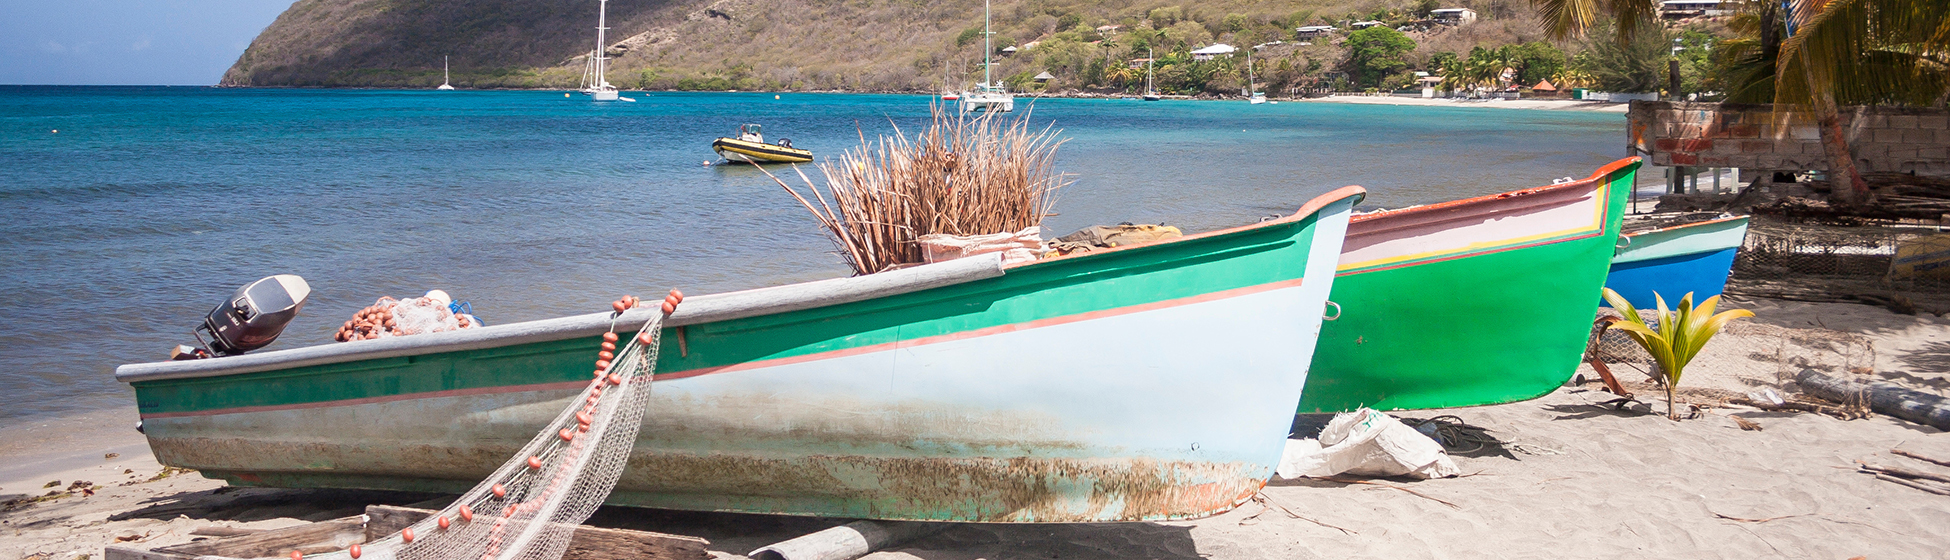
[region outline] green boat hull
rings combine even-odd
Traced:
[[[1324,323],[1299,413],[1342,412],[1365,406],[1381,410],[1425,409],[1509,403],[1543,396],[1565,383],[1581,358],[1615,246],[1624,206],[1638,166],[1637,160],[1622,160],[1579,182],[1355,218],[1330,299],[1343,310],[1340,318]],[[1363,231],[1398,229],[1404,224],[1433,219],[1444,211],[1471,214],[1457,223],[1495,230],[1480,233],[1495,238],[1452,250],[1430,251],[1394,262],[1350,263]],[[1590,227],[1572,231],[1528,216],[1533,210],[1497,207],[1528,196],[1566,196],[1576,188],[1590,191],[1585,203],[1603,211],[1592,216]],[[1429,224],[1420,235],[1396,233],[1392,242],[1402,246],[1453,236],[1442,224]]]

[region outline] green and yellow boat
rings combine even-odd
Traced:
[[[1528,400],[1549,393],[1569,378],[1580,360],[1617,242],[1624,206],[1640,163],[1636,157],[1610,163],[1581,180],[1487,196],[1357,215],[1351,219],[1330,299],[1341,315],[1323,325],[1299,413],[1348,411],[1363,406],[1384,410],[1472,406]]]

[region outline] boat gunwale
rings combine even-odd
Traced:
[[[1632,237],[1673,231],[1687,228],[1704,226],[1739,220],[1751,220],[1752,215],[1736,215],[1695,222],[1690,222],[1661,228],[1620,233],[1624,237]]]
[[[1054,257],[1004,265],[1005,269],[1010,270],[1048,263],[1119,252],[1159,247],[1201,239],[1224,236],[1256,229],[1298,223],[1316,214],[1330,205],[1343,199],[1354,198],[1349,207],[1358,204],[1365,198],[1367,191],[1364,187],[1350,185],[1338,188],[1311,199],[1292,214],[1276,219],[1144,243],[1078,252]]]
[[[1365,196],[1365,190],[1351,185],[1317,196],[1301,206],[1294,214],[1283,218],[1148,243],[1009,265],[1002,264],[1002,253],[990,253],[874,274],[835,278],[691,297],[662,323],[665,329],[841,305],[1004,276],[1010,271],[1021,267],[1133,250],[1157,249],[1300,223],[1342,199]],[[218,377],[367,360],[425,355],[573,339],[611,331],[632,332],[660,309],[637,308],[616,316],[608,311],[402,337],[322,344],[251,354],[194,360],[124,364],[115,369],[116,380],[124,383]]]
[[[1403,216],[1447,210],[1501,200],[1532,196],[1562,190],[1595,187],[1605,177],[1629,166],[1640,162],[1640,158],[1635,156],[1616,160],[1599,168],[1586,178],[1563,183],[1479,196],[1424,205],[1419,205],[1396,209],[1389,209],[1350,216],[1350,224],[1379,219]]]

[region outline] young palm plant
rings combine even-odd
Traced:
[[[1676,407],[1676,388],[1685,368],[1713,336],[1734,319],[1755,316],[1750,310],[1738,309],[1714,314],[1719,300],[1717,295],[1707,299],[1696,308],[1693,304],[1693,294],[1689,292],[1681,299],[1677,310],[1669,311],[1664,298],[1655,293],[1656,306],[1655,327],[1639,314],[1635,306],[1614,290],[1605,287],[1603,296],[1624,318],[1612,327],[1621,329],[1651,355],[1664,380],[1670,419],[1679,420]]]

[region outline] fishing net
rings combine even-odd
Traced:
[[[445,509],[394,534],[336,552],[306,556],[293,551],[293,560],[434,560],[558,560],[564,552],[576,527],[602,504],[623,471],[649,401],[662,321],[682,296],[673,292],[663,309],[642,326],[637,336],[618,339],[613,323],[596,362],[595,377],[570,404],[511,459]]]
[[[1789,383],[1805,368],[1833,374],[1862,373],[1873,367],[1876,357],[1873,341],[1861,335],[1821,328],[1790,328],[1742,319],[1727,324],[1696,356],[1685,368],[1680,388],[1727,398],[1744,397],[1764,389],[1778,389]],[[1649,354],[1620,329],[1606,329],[1599,335],[1591,338],[1587,356],[1607,364],[1620,381],[1630,385],[1649,386],[1656,369]],[[1611,308],[1600,308],[1600,315],[1619,316]],[[1656,310],[1639,310],[1642,317],[1656,317]]]

